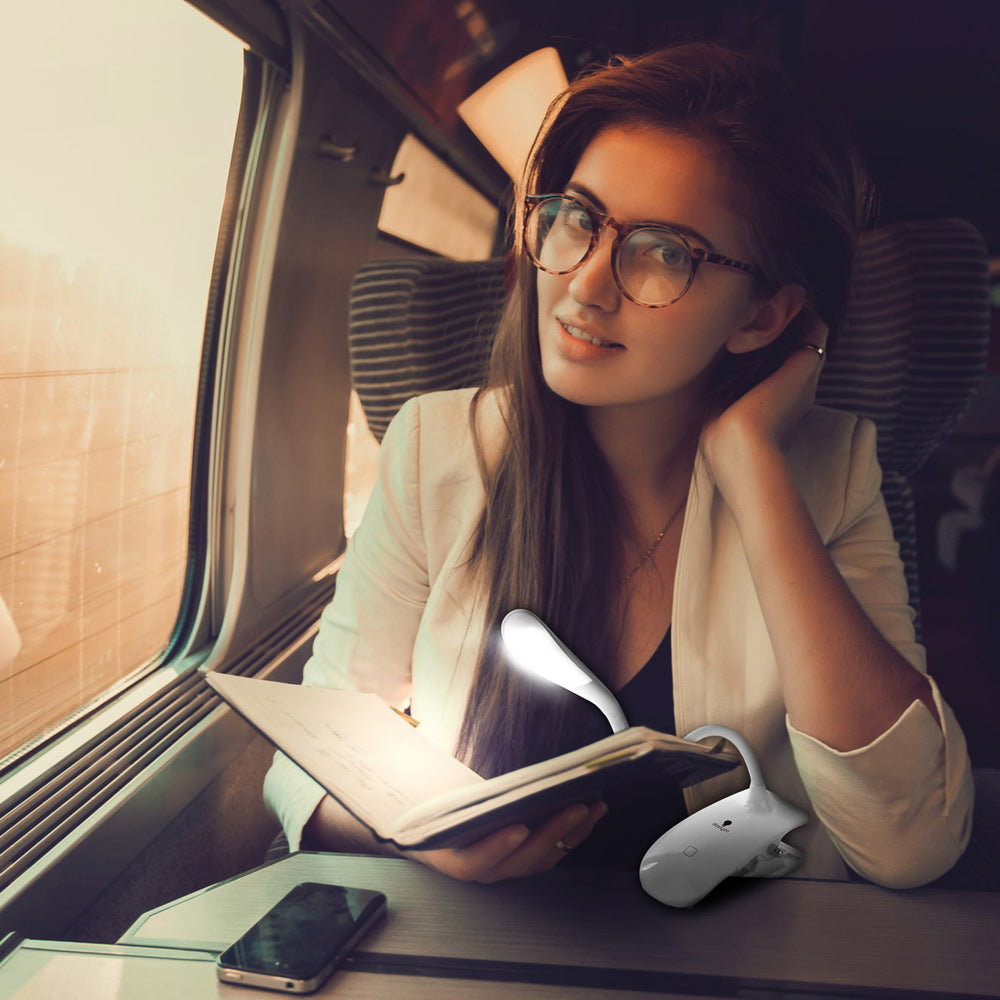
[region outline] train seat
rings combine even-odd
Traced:
[[[862,238],[846,323],[824,369],[817,401],[871,418],[877,425],[884,494],[904,564],[918,631],[920,611],[916,521],[910,479],[965,411],[977,389],[985,367],[989,330],[987,255],[982,235],[969,223],[959,218],[898,222],[873,230]],[[355,275],[350,296],[349,340],[353,382],[373,434],[379,442],[396,410],[411,396],[428,391],[476,385],[482,378],[503,298],[505,269],[501,258],[477,262],[409,258],[370,260]]]

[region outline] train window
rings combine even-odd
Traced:
[[[209,282],[242,88],[243,44],[200,12],[179,0],[97,0],[84,4],[20,4],[5,12],[6,47],[0,79],[0,415],[0,590],[21,636],[21,653],[0,674],[0,757],[31,741],[155,657],[169,639],[178,612],[185,572],[193,422]]]

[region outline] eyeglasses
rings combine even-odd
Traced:
[[[611,252],[612,272],[617,286],[630,301],[647,308],[660,308],[674,303],[687,293],[701,263],[712,263],[737,269],[750,274],[757,273],[751,265],[693,245],[684,235],[668,227],[650,223],[622,224],[567,195],[526,195],[526,214],[523,239],[526,252],[534,265],[546,273],[563,275],[573,272],[587,260],[598,245],[606,226],[616,230]]]

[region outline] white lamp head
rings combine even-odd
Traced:
[[[501,632],[506,648],[517,665],[569,690],[578,690],[596,679],[590,671],[576,660],[562,645],[550,630],[533,614],[523,609],[515,609],[507,614],[501,624]]]
[[[572,692],[595,704],[603,712],[615,733],[628,728],[627,720],[615,697],[601,681],[568,650],[543,622],[526,609],[515,609],[507,614],[501,623],[501,635],[512,662],[521,669],[535,674]]]

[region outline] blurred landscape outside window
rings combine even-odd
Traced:
[[[243,44],[183,0],[59,0],[54,4],[10,4],[3,17],[4,57],[0,62],[0,483],[0,591],[21,637],[21,650],[11,664],[0,666],[0,759],[47,732],[119,681],[142,669],[168,642],[179,608],[185,572],[193,427],[208,290],[242,86]]]

